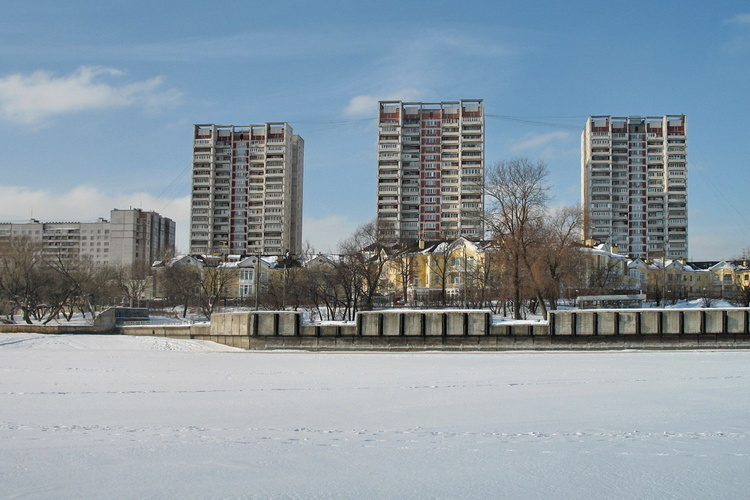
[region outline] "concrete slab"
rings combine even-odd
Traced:
[[[597,335],[601,335],[605,336],[610,335],[615,335],[617,332],[617,328],[619,324],[616,312],[608,311],[600,311],[596,313],[597,329]]]
[[[640,333],[644,335],[660,334],[661,330],[661,322],[660,324],[661,311],[653,310],[654,311],[644,310],[640,312]]]
[[[422,336],[423,332],[423,313],[411,313],[404,315],[403,330],[403,334],[407,336]]]
[[[488,325],[491,320],[489,312],[471,312],[467,314],[467,334],[471,336],[477,335],[482,336],[488,334]]]
[[[445,334],[444,327],[444,317],[443,313],[437,312],[424,312],[425,330],[425,336],[442,336]]]
[[[403,335],[402,328],[402,322],[404,313],[400,312],[384,312],[382,315],[382,335],[387,336],[398,336]]]
[[[624,335],[636,335],[638,332],[638,313],[633,311],[618,311],[618,324],[619,334]]]
[[[295,336],[299,335],[300,314],[296,312],[283,311],[278,313],[277,334],[281,336]]]
[[[574,335],[574,312],[570,311],[556,311],[550,314],[554,314],[554,328],[553,335]]]
[[[747,314],[746,310],[742,309],[743,310],[727,310],[727,318],[726,323],[727,329],[727,333],[745,333],[748,331],[747,326]]]
[[[467,324],[467,314],[463,312],[445,312],[446,320],[445,322],[446,326],[446,330],[445,335],[450,336],[463,336],[466,334]]]
[[[381,329],[380,331],[382,313],[378,312],[358,312],[361,329],[361,336],[377,336],[381,335]]]
[[[591,336],[595,334],[595,330],[596,312],[592,311],[575,311],[575,335]]]
[[[726,312],[723,310],[706,309],[705,312],[705,333],[724,333],[724,320]]]
[[[661,316],[662,334],[680,334],[684,332],[680,324],[683,315],[683,311],[666,309],[662,311]],[[698,333],[697,332],[690,332],[692,333]]]

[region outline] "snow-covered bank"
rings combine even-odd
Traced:
[[[361,353],[245,352],[205,342],[154,338],[87,336],[45,336],[16,334],[0,336],[0,480],[5,498],[709,498],[744,498],[750,489],[750,351],[553,353]]]

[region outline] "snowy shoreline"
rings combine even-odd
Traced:
[[[750,488],[748,444],[750,424],[750,351],[486,352],[354,353],[250,352],[202,341],[120,336],[8,334],[0,336],[0,476],[5,497],[62,498],[421,498],[743,498]]]

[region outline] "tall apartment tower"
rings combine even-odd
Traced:
[[[585,238],[616,245],[618,252],[640,257],[677,259],[687,257],[687,121],[685,115],[668,115],[653,117],[628,117],[590,116],[582,135],[582,200]]]
[[[302,249],[302,219],[304,142],[287,123],[273,122],[264,124],[243,126],[206,124],[194,125],[193,150],[190,252],[195,254],[232,255],[254,254],[273,255],[298,254]]]
[[[383,101],[379,102],[377,224],[388,242],[449,239],[463,236],[471,240],[483,239],[484,185],[484,118],[483,99],[434,103]]]

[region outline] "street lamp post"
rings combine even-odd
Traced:
[[[286,293],[287,289],[288,269],[289,260],[290,256],[290,252],[287,250],[284,257],[284,271],[282,291],[282,310],[286,310]]]
[[[259,250],[256,255],[255,264],[254,287],[255,305],[255,309],[257,312],[259,305],[259,298],[260,276],[260,260],[261,255]]]

